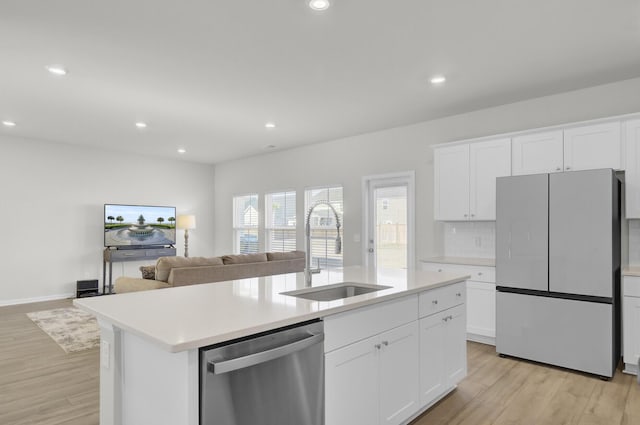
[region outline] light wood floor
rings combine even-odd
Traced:
[[[468,342],[468,375],[459,385],[457,389],[413,422],[412,425],[433,425],[440,424],[471,425],[492,424],[499,425],[514,424],[559,425],[564,424],[597,425],[640,425],[640,389],[635,376],[625,375],[618,371],[611,381],[603,381],[595,377],[520,360],[498,357],[495,352],[496,347]]]
[[[36,326],[24,313],[70,306],[71,300],[47,302],[5,307],[0,307],[0,424],[5,425],[37,424],[42,425],[98,425],[99,375],[98,367],[99,359],[98,349],[87,350],[77,353],[67,354],[47,335]]]
[[[554,425],[566,424],[603,425],[640,425],[640,387],[634,377],[618,372],[612,381],[606,382],[594,377],[564,370],[497,356],[494,347],[475,343],[468,343],[468,376],[455,391],[413,422],[412,425],[460,424],[473,425],[535,424]],[[94,349],[68,355],[43,332],[26,317],[27,312],[70,306],[70,300],[5,307],[0,307],[0,425],[98,425],[98,361],[98,350]]]

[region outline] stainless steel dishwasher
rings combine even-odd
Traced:
[[[220,345],[200,349],[200,425],[324,425],[324,389],[323,322],[317,321],[293,327],[289,327]]]

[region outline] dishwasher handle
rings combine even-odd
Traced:
[[[209,361],[207,369],[210,373],[217,374],[222,374],[245,368],[270,361],[305,349],[321,342],[324,340],[324,334],[313,334],[301,340],[260,352],[241,357],[220,361]]]

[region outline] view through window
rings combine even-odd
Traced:
[[[241,254],[258,252],[259,245],[258,226],[259,215],[258,198],[258,194],[250,194],[248,195],[236,196],[233,200],[233,205],[234,211],[233,215],[234,237],[234,252]]]
[[[311,236],[311,266],[314,268],[318,266],[322,268],[343,266],[343,256],[342,252],[335,254],[336,239],[338,232],[336,228],[336,219],[332,209],[325,203],[329,203],[336,211],[341,224],[340,231],[341,238],[344,233],[343,212],[343,188],[339,186],[309,189],[305,190],[305,220],[310,208],[315,205],[310,218]]]
[[[267,247],[267,251],[278,252],[283,252],[296,250],[296,191],[268,193],[265,198],[265,224]]]

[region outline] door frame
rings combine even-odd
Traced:
[[[362,209],[363,213],[362,222],[362,236],[361,240],[362,252],[362,264],[368,268],[374,268],[376,264],[371,264],[370,257],[368,251],[368,242],[371,238],[370,231],[370,222],[369,217],[371,216],[370,205],[370,189],[372,185],[379,186],[386,186],[407,185],[407,269],[413,269],[415,266],[415,170],[408,171],[366,176],[362,177]]]

